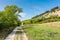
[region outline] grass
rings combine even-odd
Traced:
[[[37,25],[39,24],[26,26],[25,25],[24,29],[27,35],[29,40],[60,40],[60,23],[58,22],[54,23],[49,23],[41,24]]]
[[[11,33],[14,28],[15,27],[8,27],[10,28],[6,28],[1,31],[0,32],[0,40],[4,40],[8,35],[10,33]]]

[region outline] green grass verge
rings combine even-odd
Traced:
[[[60,40],[60,27],[55,27],[54,25],[46,24],[48,25],[44,24],[40,24],[42,25],[33,25],[25,26],[24,29],[27,35],[29,40]],[[58,26],[57,24],[56,26]]]
[[[12,32],[12,30],[16,27],[8,27],[10,28],[6,28],[1,31],[0,32],[0,40],[4,40],[8,35],[8,34]]]

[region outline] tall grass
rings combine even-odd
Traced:
[[[31,25],[27,26],[25,26],[24,29],[27,35],[29,40],[60,40],[60,24],[59,27],[57,23],[53,24],[52,24],[48,23],[50,24],[46,24],[34,25],[29,26]],[[57,25],[56,26],[56,24],[57,24]],[[58,27],[57,28],[57,26],[58,26]]]

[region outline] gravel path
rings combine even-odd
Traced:
[[[20,27],[16,27],[6,38],[5,40],[28,40],[28,39],[24,31],[25,30],[20,29]]]

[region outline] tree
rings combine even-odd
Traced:
[[[21,16],[17,14],[21,12],[22,12],[22,8],[20,8],[15,5],[9,5],[11,6],[6,6],[2,12],[0,12],[0,29],[7,28],[13,26],[17,26],[19,22],[18,17],[19,16]],[[16,14],[16,12],[17,12],[17,13]]]
[[[5,8],[5,12],[7,15],[5,16],[9,16],[10,20],[12,21],[13,25],[15,24],[16,26],[18,19],[18,13],[22,12],[22,9],[17,7],[16,5],[12,5],[10,6],[6,6]],[[17,14],[15,13],[18,12]]]

